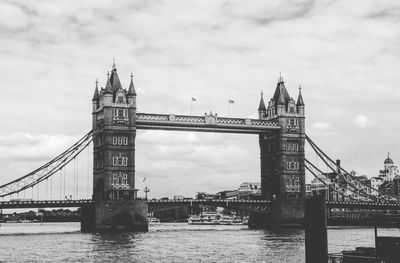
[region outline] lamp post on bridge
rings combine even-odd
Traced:
[[[147,193],[151,191],[150,190],[146,185],[144,189],[145,195],[145,199],[149,199],[147,197]]]

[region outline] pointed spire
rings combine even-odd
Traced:
[[[301,84],[299,87],[299,96],[298,94],[297,104],[295,105],[300,106],[305,106],[301,92]]]
[[[133,82],[133,73],[131,73],[131,80],[129,88],[127,95],[130,96],[128,95],[136,96],[136,93]]]
[[[261,90],[261,98],[259,106],[258,111],[266,111],[266,108],[263,97],[263,93]]]
[[[107,81],[105,89],[105,93],[107,94],[108,93],[112,94],[112,89],[110,81],[110,77],[109,77],[110,75],[108,71],[107,74]]]
[[[284,82],[283,79],[281,72],[280,72],[279,76],[278,83],[279,84]]]
[[[114,94],[117,90],[122,89],[122,86],[118,76],[116,67],[115,58],[113,58],[113,62],[111,74],[110,78],[110,82],[112,87],[112,91]]]
[[[96,78],[96,84],[94,93],[92,101],[97,101],[99,97],[98,85],[98,81]]]
[[[279,101],[283,99],[285,105],[289,102],[290,98],[289,94],[285,86],[283,79],[282,74],[280,73],[277,85],[273,96],[273,100],[276,106],[277,105],[281,104],[282,101]],[[282,99],[281,97],[282,95]]]
[[[285,105],[285,100],[282,90],[279,94],[278,100],[277,104],[280,105]]]

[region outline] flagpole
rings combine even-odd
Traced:
[[[193,99],[191,97],[191,111],[190,115],[192,118],[192,109]]]

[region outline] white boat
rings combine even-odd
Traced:
[[[233,225],[233,217],[231,216],[225,215],[221,217],[220,222],[221,225]]]
[[[221,214],[213,212],[205,212],[198,215],[194,215],[188,218],[188,224],[193,225],[219,225],[220,223]]]
[[[234,217],[233,220],[233,225],[243,225],[243,221],[242,218],[238,217]]]
[[[148,217],[148,223],[151,224],[156,224],[160,223],[160,220],[158,218],[154,217]]]
[[[225,215],[221,217],[220,222],[221,225],[242,225],[243,223],[241,218],[240,217]]]

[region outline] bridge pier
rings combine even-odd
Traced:
[[[251,213],[249,219],[249,228],[260,228],[283,227],[302,227],[303,223],[304,213],[304,200],[276,200],[271,204],[271,208],[268,214]]]
[[[120,231],[148,231],[147,215],[148,207],[147,200],[141,199],[134,199],[130,200],[116,200],[98,201],[95,205],[82,207],[81,216],[81,231],[84,232]]]

